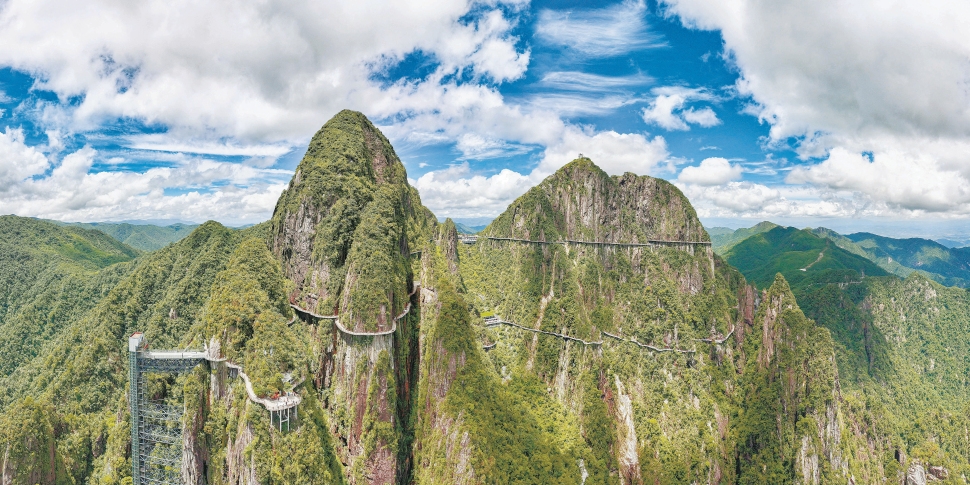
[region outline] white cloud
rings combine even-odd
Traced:
[[[508,143],[502,140],[490,139],[474,133],[467,133],[460,136],[456,145],[457,149],[463,153],[461,159],[475,159],[479,160],[492,158],[505,157],[526,153],[532,149],[532,147]]]
[[[260,142],[301,142],[339,109],[351,107],[373,114],[386,114],[381,108],[393,103],[393,114],[412,108],[406,100],[390,98],[369,76],[417,49],[440,61],[440,75],[430,80],[436,90],[448,89],[441,81],[447,73],[472,72],[475,76],[499,82],[519,78],[528,66],[529,53],[516,50],[516,39],[509,34],[512,25],[493,1],[446,0],[327,2],[275,0],[245,4],[226,0],[178,4],[155,0],[125,6],[106,0],[89,1],[82,10],[66,0],[9,0],[0,7],[0,64],[35,74],[38,87],[56,92],[61,99],[82,95],[79,106],[43,105],[37,110],[50,124],[59,123],[73,129],[90,129],[107,119],[125,117],[168,126],[173,140],[196,139],[202,134]],[[474,9],[470,22],[464,16]]]
[[[709,201],[719,208],[727,209],[735,213],[744,213],[764,208],[767,203],[780,199],[781,195],[779,191],[764,185],[747,182],[729,182],[721,186],[707,187],[700,185],[693,185],[681,186],[685,193],[691,201]]]
[[[689,123],[707,127],[715,126],[721,122],[711,108],[707,107],[697,110],[691,108],[683,109],[688,101],[709,100],[716,99],[704,89],[697,88],[671,87],[654,88],[653,93],[657,95],[647,108],[643,109],[641,113],[642,117],[646,123],[657,125],[667,130],[689,130]]]
[[[714,111],[710,107],[706,107],[696,110],[690,107],[682,112],[682,117],[689,123],[696,124],[705,127],[710,127],[715,126],[721,123],[721,119],[718,119]]]
[[[789,183],[810,183],[836,190],[846,190],[863,193],[872,200],[886,203],[891,207],[910,211],[949,212],[970,215],[970,179],[962,172],[943,168],[936,157],[928,156],[913,158],[905,151],[899,150],[875,153],[871,160],[862,154],[850,152],[841,146],[831,150],[830,156],[822,162],[812,166],[795,168],[786,178]]]
[[[550,44],[564,46],[578,53],[591,57],[612,57],[635,51],[664,45],[659,36],[650,32],[646,21],[647,9],[643,0],[636,1],[628,0],[621,3],[598,9],[566,10],[540,10],[535,34],[543,41]]]
[[[677,180],[681,182],[706,186],[721,185],[733,180],[737,180],[741,177],[743,170],[740,165],[733,165],[726,159],[719,157],[712,157],[703,160],[700,165],[696,167],[692,166],[685,167],[681,172]]]
[[[0,212],[70,221],[93,221],[147,219],[177,219],[201,221],[217,216],[224,223],[250,223],[265,220],[286,184],[281,180],[290,176],[289,172],[265,170],[246,165],[185,158],[178,166],[152,168],[144,172],[118,171],[91,172],[98,152],[88,146],[67,155],[58,163],[53,163],[41,153],[24,145],[21,133],[9,131],[0,135],[0,176],[5,177],[0,183]]]
[[[0,193],[5,194],[18,184],[35,175],[42,174],[49,168],[49,162],[43,154],[32,147],[25,145],[23,130],[8,128],[0,136]]]
[[[524,193],[536,183],[531,177],[506,169],[488,177],[481,175],[472,175],[468,164],[464,163],[444,170],[428,172],[416,180],[410,180],[411,184],[419,190],[423,204],[431,209],[440,217],[490,217],[501,213],[511,201]]]
[[[177,153],[186,153],[229,156],[278,157],[291,151],[291,147],[286,144],[265,144],[239,145],[229,140],[224,140],[220,143],[208,140],[196,140],[176,141],[171,139],[163,134],[142,134],[128,137],[126,147],[138,150],[157,151]]]
[[[543,159],[533,173],[537,182],[575,158],[581,153],[590,159],[610,175],[618,175],[628,172],[644,175],[651,173],[658,164],[667,159],[669,155],[665,139],[659,135],[650,140],[642,134],[621,134],[614,131],[591,133],[575,128],[568,128],[565,133],[561,142],[547,147],[544,153]]]
[[[784,146],[793,137],[797,150],[803,159],[821,158],[825,161],[792,172],[787,182],[811,184],[821,192],[848,191],[851,204],[840,206],[851,212],[880,215],[910,216],[932,212],[955,215],[970,214],[967,206],[970,176],[970,37],[966,34],[970,19],[970,4],[957,0],[943,0],[934,3],[820,0],[815,2],[778,2],[663,0],[668,14],[678,16],[688,26],[721,31],[726,53],[741,73],[735,89],[752,100],[746,111],[771,124],[769,146]],[[871,161],[862,153],[871,152]]]
[[[610,131],[596,133],[584,131],[574,127],[567,127],[562,134],[561,141],[546,148],[539,164],[528,175],[507,169],[490,176],[473,174],[467,163],[450,167],[445,170],[429,172],[411,182],[420,192],[423,203],[441,217],[492,217],[501,213],[513,200],[569,162],[575,159],[581,154],[590,158],[607,173],[615,175],[631,172],[643,175],[651,172],[669,156],[664,138],[659,136],[650,139],[640,134],[622,134]]]
[[[618,89],[647,86],[655,81],[652,77],[641,74],[622,76],[606,76],[575,71],[554,71],[544,75],[539,82],[541,86],[563,90],[590,92],[614,92]]]

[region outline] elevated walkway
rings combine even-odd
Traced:
[[[412,290],[408,295],[408,301],[403,311],[392,319],[392,324],[391,328],[387,330],[370,332],[364,331],[355,331],[348,329],[342,325],[339,319],[339,314],[331,315],[320,315],[298,306],[294,304],[289,305],[299,314],[302,314],[313,318],[333,320],[337,329],[344,335],[356,337],[377,337],[391,335],[396,332],[398,322],[410,313],[412,306],[411,301],[416,292],[420,290],[420,284],[414,281]]]
[[[608,246],[615,247],[649,247],[668,246],[687,245],[710,246],[713,244],[709,241],[690,241],[668,240],[648,240],[643,243],[626,243],[595,241],[571,240],[545,241],[506,237],[496,237],[486,236],[486,239],[496,241],[503,241],[542,245],[567,245],[571,244],[578,245]]]
[[[254,391],[251,381],[240,366],[220,357],[219,347],[214,345],[201,351],[181,350],[149,350],[143,334],[137,331],[129,339],[129,401],[131,413],[131,435],[132,485],[182,485],[181,467],[184,450],[182,419],[185,407],[150,400],[146,392],[145,375],[149,373],[163,373],[174,374],[187,373],[203,362],[223,362],[243,379],[249,400],[261,405],[270,412],[270,425],[283,431],[284,423],[289,427],[291,420],[297,417],[297,409],[302,397],[292,392],[272,399],[260,398]]]

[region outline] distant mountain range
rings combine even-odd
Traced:
[[[464,224],[456,222],[455,225],[458,232],[464,234],[475,234],[483,230],[487,227],[487,223],[486,225],[471,226]]]
[[[897,239],[863,232],[844,235],[826,228],[804,229],[782,228],[784,233],[798,239],[799,243],[805,244],[805,251],[821,250],[826,240],[832,243],[835,247],[853,255],[864,258],[884,271],[904,278],[914,272],[918,272],[935,281],[947,286],[970,287],[970,247],[953,248],[932,240],[919,238]],[[766,221],[752,227],[735,230],[719,227],[709,229],[715,252],[726,257],[742,242],[754,236],[765,234],[782,226]],[[770,247],[774,252],[783,250],[775,244],[794,242],[779,240],[777,235],[751,244],[745,251],[736,251],[727,259],[755,257],[746,251],[765,251]],[[791,261],[804,259],[791,254],[774,263],[778,265],[775,269],[788,276],[787,266]],[[833,251],[829,253],[841,260],[847,259],[841,252]],[[820,241],[811,241],[810,234]],[[767,253],[757,257],[770,258]],[[744,263],[739,268],[743,266],[750,268],[750,264]],[[764,279],[771,275],[762,275]]]
[[[98,230],[116,240],[134,248],[145,251],[152,251],[160,249],[189,235],[199,225],[193,224],[177,223],[165,226],[149,224],[115,223],[66,223],[51,221],[56,224]]]

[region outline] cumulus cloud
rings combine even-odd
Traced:
[[[468,164],[464,163],[444,170],[428,172],[410,183],[420,191],[423,204],[432,209],[437,215],[445,217],[491,217],[503,211],[511,201],[524,193],[536,183],[531,177],[506,169],[490,176],[472,174]]]
[[[696,88],[672,87],[663,87],[652,90],[656,96],[649,106],[640,112],[645,123],[657,125],[667,130],[689,130],[689,123],[707,127],[715,126],[721,123],[714,112],[710,107],[704,107],[700,109],[684,108],[689,101],[706,100],[711,100],[715,98],[704,89]]]
[[[956,0],[927,3],[892,3],[864,0],[849,3],[832,0],[779,3],[741,1],[663,0],[667,14],[679,17],[686,26],[721,31],[727,57],[741,72],[735,89],[752,100],[746,111],[771,125],[769,146],[783,146],[792,141],[803,159],[824,159],[819,163],[795,170],[786,180],[790,183],[807,183],[821,191],[849,191],[856,211],[900,215],[934,212],[966,215],[970,174],[970,40],[965,31],[970,19],[970,4]]]
[[[540,11],[536,29],[537,37],[547,43],[566,47],[577,53],[591,57],[612,57],[639,50],[665,45],[659,35],[650,32],[646,21],[647,9],[644,1],[627,1],[600,9],[554,10],[545,9]]]
[[[871,159],[863,154],[851,152],[840,146],[832,150],[828,158],[822,162],[811,166],[795,168],[786,179],[789,183],[810,183],[838,190],[846,190],[863,193],[873,200],[886,202],[889,206],[911,211],[970,213],[970,179],[961,171],[944,169],[935,157],[925,156],[914,158],[904,151],[879,152],[871,155]]]
[[[81,96],[80,105],[64,108],[59,120],[75,129],[91,128],[104,120],[125,117],[168,126],[170,135],[207,133],[263,142],[302,140],[338,109],[352,107],[380,115],[416,108],[403,99],[390,98],[369,76],[417,49],[438,61],[440,75],[430,80],[438,90],[448,89],[441,79],[449,73],[470,72],[474,77],[500,82],[518,78],[525,72],[530,53],[516,49],[517,39],[510,35],[512,25],[494,1],[479,3],[462,0],[395,2],[368,0],[353,2],[272,1],[242,4],[226,0],[182,4],[153,0],[125,6],[105,0],[94,0],[81,9],[63,0],[10,0],[0,8],[0,64],[35,74],[38,88],[54,91],[62,99]],[[521,1],[511,1],[511,9],[521,7]]]
[[[726,159],[719,157],[712,157],[703,160],[700,165],[696,167],[692,166],[685,167],[681,172],[677,180],[681,182],[706,186],[721,185],[733,180],[737,180],[741,177],[743,170],[740,165],[733,165]]]
[[[248,165],[195,159],[182,159],[182,163],[169,167],[155,167],[144,172],[120,171],[91,171],[97,152],[89,146],[68,154],[56,163],[35,149],[24,144],[22,134],[13,129],[0,135],[0,212],[60,220],[89,221],[177,218],[187,220],[205,220],[218,213],[225,223],[246,223],[262,220],[271,212],[280,194],[287,186],[280,180],[290,173],[278,170],[263,170]]]
[[[35,175],[44,173],[50,165],[45,155],[32,147],[25,145],[23,130],[7,128],[0,136],[0,193],[6,193],[18,184]]]
[[[659,135],[651,139],[641,134],[622,134],[612,131],[592,133],[571,127],[565,131],[561,142],[547,147],[541,162],[534,172],[540,180],[577,157],[581,153],[595,162],[598,166],[611,175],[618,175],[628,172],[644,175],[651,173],[658,164],[669,157],[665,139]]]
[[[467,163],[456,165],[444,170],[429,172],[410,182],[421,192],[422,202],[439,216],[448,217],[490,217],[499,214],[516,198],[564,165],[576,158],[581,154],[590,158],[607,173],[615,175],[631,172],[643,175],[649,173],[670,156],[663,136],[657,136],[651,139],[641,134],[623,134],[612,131],[592,132],[573,127],[566,127],[561,135],[560,141],[546,148],[538,165],[527,174],[505,169],[496,174],[488,176],[473,173]]]

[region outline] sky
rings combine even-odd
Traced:
[[[630,172],[668,179],[686,194],[706,226],[748,227],[760,221],[901,236],[970,238],[970,34],[970,4],[964,1],[902,2],[879,0],[665,0],[604,2],[503,0],[325,1],[118,1],[8,0],[0,3],[0,212],[67,221],[217,221],[234,226],[267,221],[315,132],[341,108],[362,111],[390,138],[423,202],[439,217],[480,224],[501,213],[512,200],[582,153],[612,175]]]

